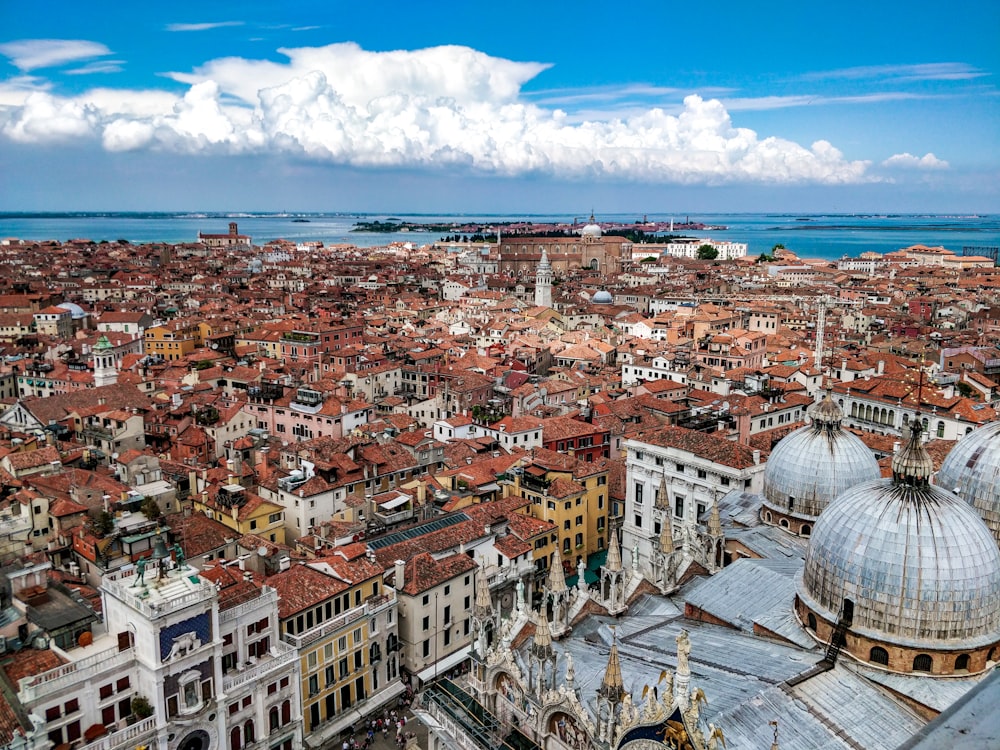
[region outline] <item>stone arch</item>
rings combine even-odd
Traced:
[[[931,656],[927,654],[919,654],[913,658],[913,671],[918,672],[931,672],[933,667],[933,661]]]
[[[783,518],[779,520],[779,524],[782,528],[787,529],[789,528],[789,523],[787,519]]]
[[[876,646],[871,648],[869,656],[869,661],[873,663],[888,666],[889,656],[887,650],[879,646]]]
[[[970,658],[969,654],[964,653],[957,655],[954,668],[956,672],[962,671],[966,672],[969,670]]]
[[[800,535],[807,537],[811,535],[811,526],[808,524],[802,524],[800,531]]]

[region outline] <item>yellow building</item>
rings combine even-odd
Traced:
[[[267,579],[267,585],[278,590],[282,640],[298,649],[301,665],[304,732],[307,747],[327,746],[360,717],[380,711],[405,690],[399,675],[397,602],[394,591],[382,585],[383,568],[367,558],[364,545],[356,544],[340,548],[329,556],[298,564]]]
[[[254,534],[276,544],[285,544],[284,510],[282,506],[265,500],[258,495],[247,490],[234,481],[218,488],[214,497],[207,491],[194,498],[194,510],[202,512],[231,529],[241,537],[246,534]]]
[[[566,575],[571,577],[576,573],[577,563],[582,558],[589,569],[595,569],[606,553],[610,506],[608,480],[608,468],[604,459],[592,462],[578,460],[570,456],[537,447],[530,457],[526,457],[520,470],[509,475],[512,481],[505,485],[507,496],[516,495],[531,501],[529,512],[534,518],[551,522],[556,528],[556,543],[552,544],[551,538],[536,540],[533,554],[539,571],[547,569],[558,544]]]
[[[199,344],[201,337],[201,332],[197,324],[193,324],[187,321],[175,321],[169,324],[147,328],[144,333],[144,351],[146,355],[161,357],[166,360],[179,360],[192,352]]]

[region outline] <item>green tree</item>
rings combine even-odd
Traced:
[[[153,707],[150,702],[145,696],[139,695],[133,695],[131,699],[131,709],[134,716],[140,720],[147,718],[153,715],[154,711]]]
[[[143,513],[149,520],[154,521],[158,520],[162,516],[162,512],[158,504],[154,498],[148,498],[143,501],[141,508]]]
[[[109,534],[114,530],[114,516],[109,512],[102,509],[92,519],[91,523],[93,532],[98,536],[103,538]]]
[[[715,260],[719,254],[717,249],[711,245],[707,244],[702,244],[697,251],[697,258],[701,260]]]

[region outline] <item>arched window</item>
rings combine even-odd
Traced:
[[[772,520],[772,515],[770,511],[766,511],[765,516],[766,522],[771,523],[773,519]]]
[[[239,727],[234,727],[230,733],[230,746],[231,750],[241,750],[240,735],[240,731]]]
[[[281,721],[282,725],[287,724],[291,719],[291,705],[290,700],[285,700],[281,706]]]
[[[961,654],[956,658],[955,665],[955,671],[968,671],[969,667],[970,658],[968,654]]]
[[[914,658],[913,665],[913,671],[924,672],[932,672],[932,657],[926,654],[919,654]]]
[[[997,651],[996,647],[992,647],[994,648],[991,648],[988,654],[987,661],[996,661],[996,651]]]
[[[888,666],[888,652],[884,648],[876,646],[870,649],[869,662]]]
[[[783,518],[779,521],[780,526],[785,529],[789,528],[789,523],[787,519]]]
[[[254,724],[253,720],[247,720],[244,725],[244,738],[245,744],[249,745],[255,742],[255,737]]]
[[[811,536],[811,526],[808,524],[802,524],[800,531],[801,536]]]
[[[939,420],[937,424],[937,437],[943,438],[945,433],[945,422],[940,420]]]
[[[794,509],[795,498],[793,496],[789,496],[788,499],[788,511],[793,511]]]
[[[817,628],[817,621],[815,615],[809,612],[807,619],[807,628],[815,632]]]
[[[280,716],[279,709],[276,705],[270,708],[269,715],[269,730],[272,731],[280,727]]]

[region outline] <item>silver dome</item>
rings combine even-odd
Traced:
[[[854,487],[832,502],[815,524],[798,593],[805,605],[836,622],[845,599],[854,602],[852,631],[874,638],[915,647],[955,640],[958,648],[970,648],[1000,641],[1000,551],[985,525],[972,509],[960,499],[931,486],[880,478]]]
[[[832,500],[850,488],[881,476],[878,464],[871,450],[856,435],[841,430],[839,423],[840,413],[826,415],[824,411],[825,399],[810,409],[815,422],[791,433],[777,443],[766,464],[763,480],[763,493],[768,503],[777,510],[798,515],[819,516]]]
[[[961,439],[948,454],[935,477],[935,484],[946,492],[956,492],[964,500],[975,508],[984,521],[996,540],[1000,544],[1000,422],[993,422],[978,429]]]
[[[610,292],[603,290],[598,290],[591,299],[592,304],[609,304],[613,303],[613,297]]]

